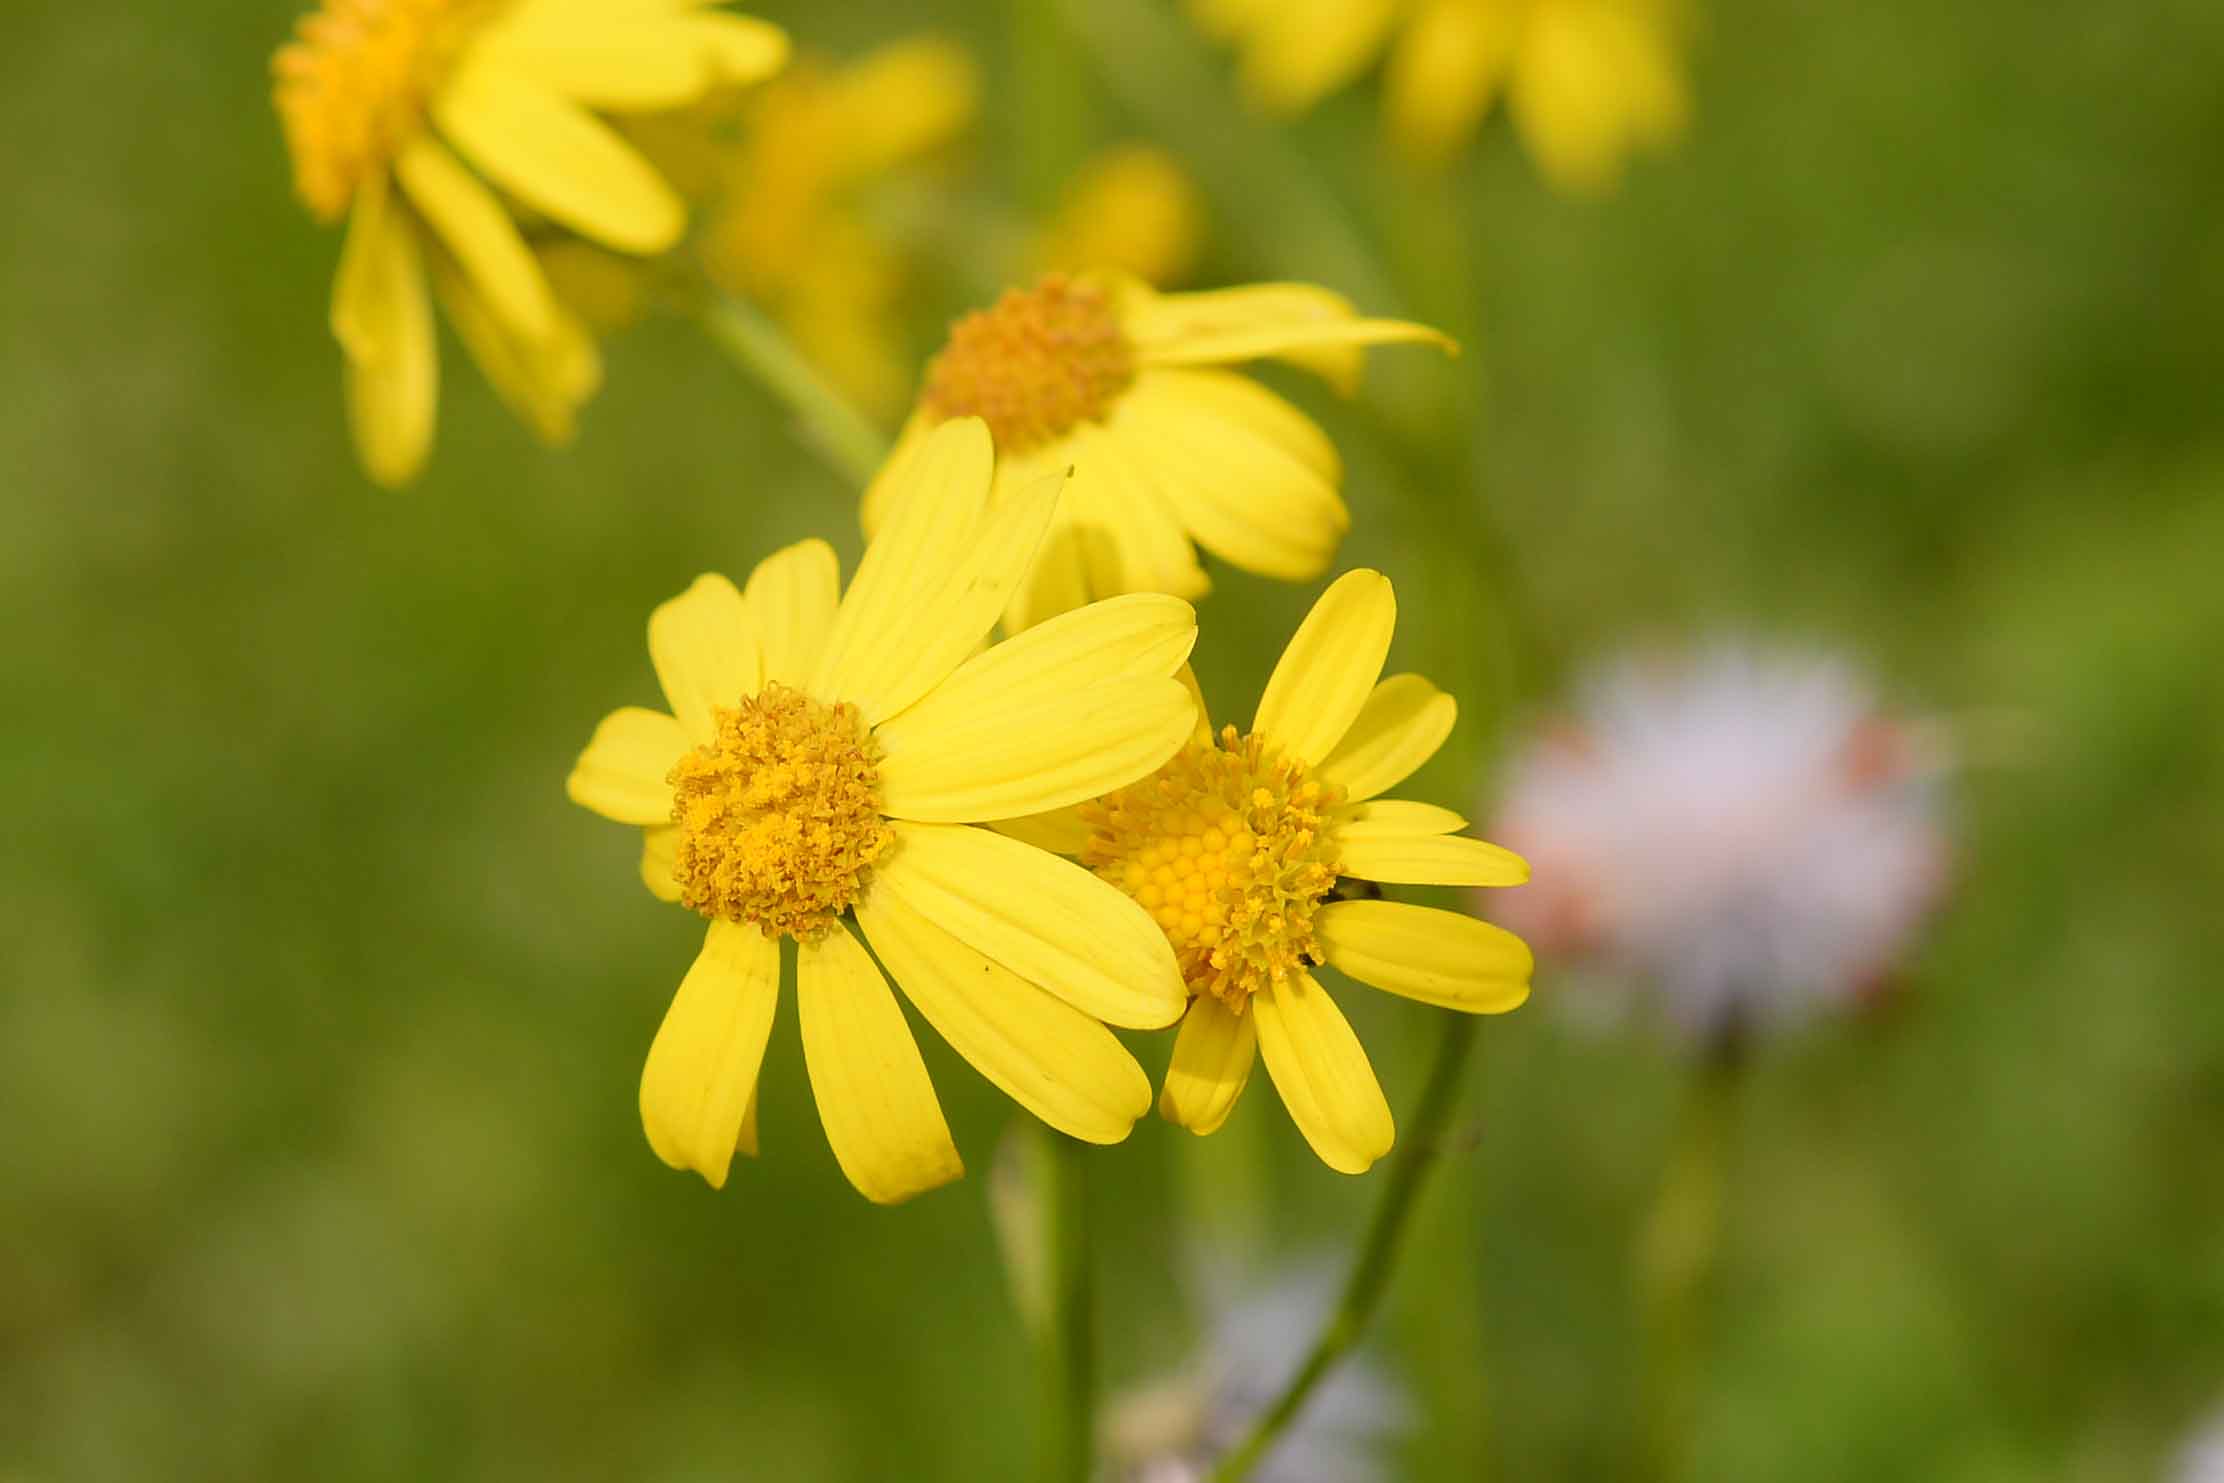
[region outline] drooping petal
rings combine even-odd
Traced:
[[[421,214],[444,243],[491,312],[514,334],[529,341],[547,340],[555,331],[555,306],[547,279],[510,215],[496,197],[429,132],[419,132],[395,158],[395,175]]]
[[[1041,812],[1094,798],[1152,771],[1180,746],[1193,725],[1193,703],[1180,683],[1167,678],[1184,660],[1195,638],[1195,616],[1187,603],[1159,594],[1133,594],[1063,614],[973,657],[922,700],[877,729],[885,811],[899,817],[958,823]]]
[[[356,200],[335,283],[331,322],[344,353],[344,378],[351,430],[362,464],[375,482],[391,487],[407,482],[421,469],[431,448],[438,398],[437,342],[426,278],[417,239],[405,213],[393,205],[384,175],[366,181]]]
[[[648,624],[649,650],[660,684],[680,723],[696,743],[709,742],[715,735],[715,708],[733,706],[762,689],[763,661],[754,618],[739,591],[722,574],[703,574],[682,594],[656,607]]]
[[[1392,584],[1381,573],[1364,568],[1345,573],[1322,594],[1283,652],[1262,695],[1252,728],[1304,762],[1317,763],[1331,754],[1350,729],[1375,688],[1395,628],[1396,606]]]
[[[474,281],[442,256],[433,258],[435,284],[460,339],[506,406],[547,444],[563,447],[575,435],[577,410],[598,390],[603,372],[599,349],[584,325],[570,309],[559,302],[551,309],[549,334],[539,341],[525,339],[495,313]]]
[[[1142,483],[1145,479],[1202,546],[1241,568],[1285,580],[1307,580],[1324,570],[1349,526],[1349,514],[1331,476],[1325,476],[1302,442],[1266,432],[1262,421],[1223,416],[1199,389],[1233,373],[1160,369],[1143,373],[1113,410],[1106,432]]]
[[[1233,1110],[1248,1080],[1256,1060],[1257,1026],[1255,1014],[1235,1015],[1217,997],[1207,994],[1194,1000],[1181,1023],[1159,1103],[1161,1117],[1200,1135],[1216,1132]]]
[[[1470,1013],[1501,1013],[1518,1007],[1528,998],[1534,959],[1527,945],[1511,932],[1459,913],[1392,901],[1342,901],[1325,904],[1315,918],[1314,929],[1330,964],[1354,979],[1380,989],[1429,1004]]]
[[[839,565],[835,552],[825,541],[813,538],[785,547],[760,562],[750,574],[743,595],[754,618],[764,656],[764,679],[800,689],[808,682],[832,625],[839,599]]]
[[[1057,506],[1060,480],[1050,478],[1011,492],[985,511],[993,473],[993,455],[986,425],[976,418],[945,421],[917,445],[888,497],[888,518],[868,547],[840,608],[810,688],[816,696],[855,702],[872,725],[889,719],[938,684],[978,647],[1013,591],[1022,583]]]
[[[1344,736],[1320,763],[1319,776],[1344,788],[1348,799],[1355,802],[1374,797],[1401,782],[1433,756],[1449,735],[1457,719],[1457,701],[1418,674],[1400,674],[1383,679],[1373,690]]]
[[[897,821],[895,848],[876,869],[876,883],[962,941],[1082,1011],[1108,1024],[1147,1029],[1171,1024],[1182,1012],[1188,994],[1164,932],[1133,899],[1074,863],[984,829]]]
[[[1060,517],[1104,531],[1099,563],[1110,571],[1091,570],[1093,593],[1100,597],[1123,592],[1157,592],[1193,600],[1210,591],[1210,579],[1200,567],[1183,518],[1162,490],[1159,478],[1118,435],[1105,428],[1085,423],[1071,434],[1073,472]]]
[[[1510,886],[1525,883],[1530,878],[1529,866],[1519,855],[1498,845],[1462,836],[1364,835],[1340,838],[1339,865],[1344,875],[1385,883],[1481,886]]]
[[[717,920],[710,925],[703,948],[681,984],[650,1048],[640,1087],[640,1109],[647,1138],[658,1157],[674,1168],[696,1170],[715,1188],[722,1187],[755,1098],[756,1083],[777,1004],[780,970],[778,943],[752,926]]]
[[[1355,306],[1346,297],[1315,285],[1295,283],[1260,284],[1211,291],[1161,295],[1137,283],[1121,284],[1120,313],[1124,330],[1144,365],[1196,364],[1199,347],[1206,347],[1205,359],[1234,361],[1269,355],[1322,377],[1341,394],[1350,395],[1357,389],[1363,367],[1366,337],[1353,344],[1338,327],[1360,322]],[[1409,331],[1420,328],[1382,320],[1365,322]],[[1442,338],[1427,330],[1419,338]]]
[[[985,1077],[1049,1125],[1076,1138],[1101,1145],[1121,1141],[1151,1105],[1150,1084],[1138,1063],[1103,1025],[951,936],[888,890],[873,889],[860,898],[856,908],[859,925],[904,994],[944,1039]]]
[[[878,968],[847,929],[837,924],[818,939],[798,944],[798,1005],[807,1071],[821,1120],[838,1163],[854,1187],[875,1203],[894,1204],[962,1177],[963,1167],[909,1026]]]
[[[677,903],[681,895],[675,876],[681,832],[677,825],[650,826],[645,829],[640,869],[644,885],[662,901]]]
[[[1428,343],[1456,354],[1457,343],[1437,329],[1411,322],[1382,319],[1352,319],[1339,322],[1262,328],[1196,336],[1155,349],[1140,357],[1144,364],[1157,367],[1210,366],[1270,357],[1289,358],[1294,351],[1407,343]]]
[[[1338,840],[1439,835],[1453,833],[1467,827],[1467,819],[1452,810],[1414,801],[1379,799],[1340,807],[1331,814],[1333,831]]]
[[[441,130],[476,167],[524,202],[583,235],[625,252],[655,253],[675,245],[685,226],[685,208],[679,197],[631,145],[581,106],[485,58],[464,61],[434,98],[431,111]]]
[[[1361,1174],[1394,1145],[1395,1122],[1363,1047],[1327,991],[1302,972],[1251,997],[1248,1016],[1255,1019],[1260,1053],[1290,1115],[1323,1163],[1342,1173]]]
[[[617,822],[647,826],[669,825],[672,820],[672,790],[666,779],[674,765],[693,744],[675,717],[640,707],[624,707],[604,717],[567,778],[567,796],[576,803]]]
[[[1392,139],[1410,159],[1438,163],[1469,139],[1501,89],[1520,33],[1522,17],[1510,7],[1472,4],[1467,0],[1427,0],[1407,25],[1391,55],[1385,76],[1386,120]]]

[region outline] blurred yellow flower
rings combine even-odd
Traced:
[[[927,370],[919,401],[897,447],[913,447],[947,418],[978,415],[988,423],[999,449],[999,498],[1054,471],[1072,469],[1073,478],[1033,575],[1013,594],[1005,622],[1014,632],[1097,597],[1142,590],[1200,597],[1211,585],[1197,559],[1196,544],[1243,569],[1287,580],[1306,580],[1324,571],[1350,522],[1340,492],[1341,461],[1323,431],[1288,402],[1226,366],[1271,356],[1310,369],[1347,393],[1355,388],[1365,345],[1398,342],[1452,343],[1434,329],[1404,322],[1361,318],[1343,297],[1309,284],[1273,284],[1165,296],[1127,278],[1051,276],[959,321]],[[868,534],[888,522],[896,502],[885,478],[867,489],[861,513]]]
[[[906,997],[964,1058],[1043,1121],[1081,1140],[1117,1142],[1150,1107],[1148,1078],[1102,1022],[1149,1029],[1174,1022],[1186,997],[1170,946],[1144,910],[1078,865],[972,822],[1068,806],[1147,774],[1181,746],[1196,721],[1191,692],[1175,677],[1196,636],[1192,609],[1174,598],[1146,594],[1095,605],[988,649],[981,645],[1053,518],[1061,481],[1045,478],[992,505],[993,450],[982,422],[962,418],[917,444],[889,476],[904,495],[841,598],[835,553],[819,540],[785,548],[758,566],[743,588],[707,575],[651,615],[648,648],[672,713],[627,707],[603,720],[568,780],[575,802],[645,831],[641,873],[650,891],[710,918],[706,940],[652,1043],[640,1090],[643,1125],[658,1156],[721,1187],[736,1149],[755,1152],[755,1087],[778,996],[782,935],[797,942],[797,1000],[806,1064],[826,1134],[849,1180],[873,1201],[895,1202],[959,1177],[963,1169],[902,1010],[853,931],[861,931]]]
[[[1172,155],[1145,145],[1123,145],[1106,150],[1087,161],[1063,191],[1058,206],[1036,242],[1034,269],[1039,272],[1078,272],[1096,270],[1126,274],[1156,288],[1171,287],[1187,279],[1203,247],[1206,214],[1201,191]]]
[[[1555,187],[1579,195],[1610,191],[1634,150],[1668,144],[1684,131],[1689,109],[1681,58],[1682,27],[1674,0],[1193,0],[1192,11],[1205,29],[1239,46],[1245,87],[1262,105],[1298,113],[1358,77],[1387,45],[1387,122],[1394,141],[1417,160],[1439,161],[1462,146],[1500,95],[1532,156]]]
[[[912,374],[912,354],[902,334],[902,303],[908,275],[905,255],[861,208],[864,189],[945,149],[972,124],[978,109],[979,72],[966,52],[952,42],[923,37],[888,44],[846,66],[803,60],[753,99],[723,173],[723,207],[711,218],[702,248],[713,281],[764,308],[812,361],[854,399],[883,414],[900,409]]]
[[[784,33],[764,22],[673,0],[328,0],[273,57],[274,95],[301,199],[321,221],[349,223],[332,303],[332,328],[343,350],[351,424],[363,466],[378,483],[401,484],[422,468],[434,433],[439,368],[428,284],[440,294],[463,341],[509,404],[547,440],[569,437],[575,411],[599,383],[599,354],[583,326],[555,297],[513,214],[520,207],[621,252],[652,254],[676,243],[686,221],[681,199],[596,113],[655,110],[690,102],[720,84],[753,81],[778,69],[788,52]]]
[[[1190,743],[1158,772],[1078,811],[1088,837],[1080,859],[1147,908],[1171,940],[1191,995],[1159,1104],[1163,1116],[1202,1135],[1220,1127],[1261,1056],[1295,1123],[1325,1164],[1346,1173],[1361,1173],[1393,1145],[1394,1121],[1364,1050],[1310,966],[1325,962],[1366,985],[1471,1014],[1509,1011],[1527,999],[1532,958],[1513,934],[1458,913],[1379,899],[1344,899],[1337,881],[1505,887],[1528,879],[1527,865],[1506,849],[1456,834],[1467,822],[1447,808],[1378,798],[1434,755],[1456,720],[1456,701],[1416,674],[1379,678],[1396,623],[1392,584],[1378,572],[1357,569],[1338,579],[1319,600],[1277,662],[1247,735],[1229,725],[1215,738],[1202,710]]]

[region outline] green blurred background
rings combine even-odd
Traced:
[[[995,1265],[983,1191],[1008,1104],[926,1036],[969,1179],[893,1212],[858,1200],[824,1147],[785,1016],[766,1066],[763,1155],[716,1195],[654,1161],[633,1111],[641,1055],[698,934],[637,887],[632,837],[565,803],[561,780],[597,716],[652,694],[642,620],[686,579],[812,533],[858,551],[851,496],[686,323],[654,321],[610,344],[608,386],[570,452],[540,450],[449,345],[438,452],[417,488],[379,494],[355,473],[323,313],[338,242],[296,209],[267,99],[266,58],[294,13],[282,0],[153,7],[15,0],[0,27],[0,129],[13,209],[0,251],[0,689],[12,718],[0,733],[0,1475],[15,1480],[322,1478],[985,1479],[1022,1473],[1034,1372]],[[1461,734],[1412,791],[1473,798],[1512,723],[1622,638],[1737,628],[1825,641],[1867,656],[1910,707],[2018,721],[1960,780],[1961,881],[1891,1016],[1769,1047],[1744,1098],[1695,1471],[1707,1479],[2150,1479],[2224,1378],[2224,427],[2216,408],[2224,351],[2224,11],[2205,0],[2132,5],[1708,0],[1692,61],[1696,131],[1602,205],[1555,198],[1499,121],[1446,187],[1424,190],[1379,167],[1371,87],[1343,95],[1282,135],[1196,119],[1215,232],[1205,281],[1309,277],[1458,328],[1461,360],[1385,351],[1356,405],[1286,381],[1346,449],[1356,526],[1343,557],[1393,574],[1405,616],[1392,665],[1428,671],[1465,700]],[[1646,1035],[1580,1035],[1550,1009],[1550,961],[1529,1009],[1487,1024],[1467,1106],[1480,1139],[1442,1174],[1391,1296],[1380,1349],[1417,1403],[1399,1477],[1608,1478],[1630,1473],[1636,1372],[1625,1266],[1679,1098],[1679,1064]],[[1270,1097],[1252,1095],[1217,1153],[1152,1122],[1094,1161],[1110,1379],[1163,1369],[1189,1346],[1187,1229],[1245,1230],[1258,1262],[1348,1242],[1376,1190],[1314,1163]],[[836,53],[930,24],[977,46],[990,83],[968,191],[1026,210],[1073,147],[1151,128],[1028,8],[951,4],[768,8]],[[1312,594],[1219,571],[1198,661],[1209,691],[1246,702]],[[1352,997],[1394,1105],[1417,1093],[1433,1020],[1415,1007]],[[1286,170],[1225,165],[1272,141],[1350,213],[1293,205]],[[966,305],[967,265],[951,264],[916,306],[925,333]],[[1167,1037],[1135,1037],[1155,1074]]]

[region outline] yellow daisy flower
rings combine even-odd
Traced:
[[[327,0],[273,57],[274,97],[302,201],[320,221],[348,223],[332,304],[332,328],[343,350],[351,425],[364,469],[381,484],[401,484],[423,467],[435,426],[438,366],[428,281],[496,390],[546,439],[568,438],[574,413],[600,382],[599,354],[583,325],[558,303],[513,214],[519,207],[614,249],[644,255],[672,247],[686,224],[681,199],[595,112],[656,110],[692,101],[719,84],[753,81],[778,69],[788,52],[783,32],[759,20],[715,12],[692,0]]]
[[[1456,719],[1456,701],[1416,674],[1378,680],[1393,633],[1396,606],[1390,582],[1374,570],[1354,570],[1332,584],[1297,631],[1273,672],[1247,735],[1229,725],[1215,737],[1202,713],[1189,743],[1154,775],[1081,808],[1078,823],[1088,831],[1080,860],[1149,910],[1171,941],[1191,995],[1159,1104],[1163,1116],[1202,1135],[1224,1123],[1260,1054],[1293,1120],[1324,1163],[1344,1173],[1361,1173],[1393,1146],[1394,1120],[1363,1048],[1311,967],[1326,962],[1359,982],[1419,1001],[1471,1013],[1503,1013],[1526,1000],[1533,959],[1512,933],[1455,912],[1343,893],[1338,881],[1477,886],[1515,886],[1528,878],[1527,864],[1506,849],[1458,834],[1467,821],[1447,808],[1380,798],[1439,749]]]
[[[1590,196],[1613,189],[1631,153],[1673,142],[1685,129],[1690,105],[1683,76],[1678,0],[1299,0],[1192,0],[1200,25],[1238,46],[1246,89],[1267,108],[1298,113],[1358,77],[1388,45],[1386,121],[1394,141],[1414,159],[1438,162],[1464,145],[1493,103],[1503,96],[1515,127],[1546,177],[1561,190]]]
[[[1434,329],[1398,321],[1361,318],[1343,297],[1309,284],[1268,284],[1197,293],[1161,294],[1129,279],[1052,275],[960,320],[933,361],[898,448],[912,447],[950,417],[979,416],[989,423],[1000,455],[998,499],[1055,471],[1072,470],[1072,480],[1038,564],[1004,615],[1013,632],[1098,597],[1145,590],[1196,598],[1210,589],[1197,546],[1245,570],[1291,581],[1309,580],[1325,570],[1349,524],[1337,451],[1316,424],[1280,397],[1227,366],[1276,357],[1320,374],[1347,393],[1355,388],[1365,345],[1397,342],[1452,343]],[[886,521],[891,490],[883,479],[867,489],[861,513],[868,534]]]
[[[1084,1141],[1117,1142],[1150,1107],[1149,1080],[1103,1023],[1151,1029],[1180,1016],[1185,992],[1170,946],[1144,910],[1076,864],[972,823],[1072,804],[1147,774],[1183,744],[1196,715],[1190,691],[1174,677],[1195,639],[1194,612],[1178,599],[1146,594],[1095,605],[986,650],[981,644],[1054,516],[1059,481],[1047,480],[991,506],[992,452],[985,425],[965,418],[918,446],[890,477],[905,494],[842,597],[832,548],[809,540],[768,557],[741,587],[709,574],[651,615],[648,647],[671,713],[628,707],[605,718],[568,779],[570,797],[606,817],[645,829],[642,873],[649,890],[709,918],[708,935],[652,1043],[639,1092],[644,1129],[657,1155],[722,1187],[735,1149],[755,1153],[755,1088],[779,989],[782,936],[796,940],[798,1011],[807,1069],[829,1142],[850,1181],[871,1200],[894,1203],[958,1177],[963,1168],[897,999],[855,934],[860,930],[914,1008],[983,1075],[1048,1124]]]

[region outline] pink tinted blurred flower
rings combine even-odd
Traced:
[[[1531,941],[1541,961],[1579,962],[1656,991],[1661,1013],[1692,1039],[1708,1043],[1740,1029],[1776,1027],[1867,996],[1881,987],[1941,891],[1948,854],[1937,794],[1945,763],[1932,729],[1885,713],[1864,677],[1839,659],[1722,645],[1686,659],[1628,658],[1597,673],[1580,691],[1574,714],[1538,732],[1515,757],[1491,834],[1532,861],[1532,884],[1492,896],[1491,915]]]
[[[2173,1483],[2224,1483],[2224,1409],[2208,1416],[2199,1432],[2191,1438],[2177,1456],[2169,1476]]]

